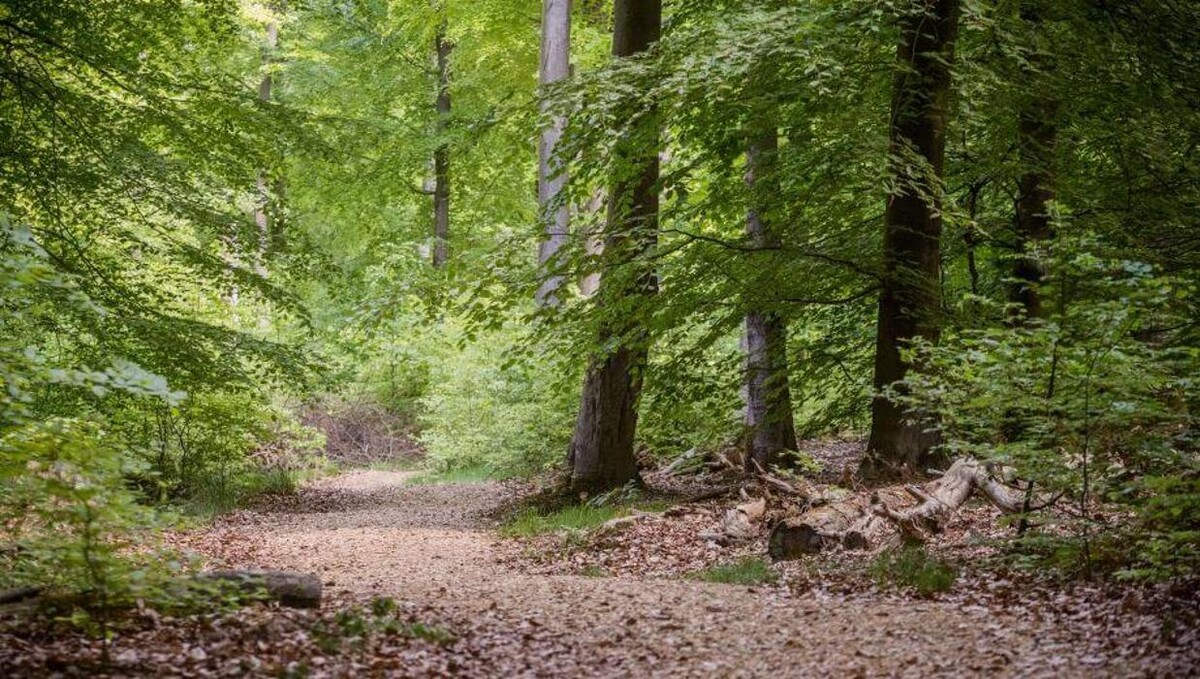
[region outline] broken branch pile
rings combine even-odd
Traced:
[[[926,535],[940,531],[945,522],[974,494],[980,494],[1004,513],[1022,512],[1022,502],[1009,488],[994,479],[983,465],[970,458],[960,458],[939,478],[924,485],[893,486],[877,489],[869,495],[857,494],[832,503],[812,506],[798,515],[783,519],[774,526],[768,541],[768,553],[775,559],[791,559],[837,547],[848,549],[869,549],[898,534],[909,540],[922,540]],[[914,498],[918,503],[907,507]]]

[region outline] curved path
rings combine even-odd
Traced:
[[[407,472],[362,471],[327,479],[303,490],[299,505],[287,511],[255,512],[214,530],[228,531],[223,539],[244,540],[258,565],[319,572],[330,590],[363,597],[382,595],[447,612],[462,620],[492,619],[521,637],[502,652],[518,656],[516,674],[595,676],[914,676],[978,674],[992,676],[1129,676],[1145,669],[1109,642],[1097,644],[1082,631],[1017,612],[1000,612],[948,603],[889,600],[827,600],[789,595],[780,589],[763,590],[691,581],[527,575],[496,560],[494,532],[484,517],[505,495],[497,484],[406,486]]]

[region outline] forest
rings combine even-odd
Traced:
[[[1195,676],[1200,663],[1200,3],[1172,0],[0,0],[0,676],[506,677],[511,676]]]

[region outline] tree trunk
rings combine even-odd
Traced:
[[[449,145],[444,136],[447,131],[451,109],[450,86],[450,68],[449,59],[453,46],[448,40],[446,34],[447,25],[444,18],[438,28],[435,43],[437,76],[438,80],[436,101],[437,127],[436,134],[441,140],[434,154],[434,180],[433,197],[434,219],[434,239],[432,257],[432,263],[435,268],[444,267],[448,261],[449,253],[450,213],[450,160]]]
[[[1053,157],[1057,139],[1056,117],[1059,105],[1047,77],[1053,66],[1051,54],[1042,46],[1041,24],[1044,2],[1022,8],[1022,17],[1031,35],[1033,46],[1024,75],[1028,89],[1019,115],[1017,135],[1018,150],[1023,172],[1018,183],[1018,196],[1016,204],[1017,250],[1014,267],[1014,281],[1009,292],[1009,300],[1018,305],[1017,312],[1023,308],[1026,317],[1035,318],[1043,315],[1040,287],[1048,272],[1035,249],[1053,237],[1050,204],[1054,199]]]
[[[634,447],[638,403],[648,351],[647,331],[631,316],[623,319],[609,318],[603,320],[598,345],[605,353],[590,360],[568,460],[572,468],[571,488],[583,492],[592,492],[619,486],[638,478]],[[654,295],[657,286],[653,266],[642,257],[657,243],[658,196],[657,189],[659,164],[657,143],[646,144],[647,139],[658,139],[658,122],[655,115],[644,116],[638,124],[644,126],[627,136],[615,151],[617,168],[610,188],[603,258],[610,265],[621,265],[624,271],[608,266],[598,286],[597,306],[626,306],[634,298]],[[613,56],[622,58],[646,51],[659,38],[661,27],[661,0],[616,0],[614,8]]]
[[[921,0],[923,11],[903,17],[898,59],[903,68],[894,81],[891,110],[890,153],[896,190],[889,198],[885,213],[884,256],[884,280],[879,302],[874,382],[877,391],[904,378],[910,366],[899,353],[914,338],[937,341],[940,329],[940,239],[942,226],[940,193],[952,63],[960,13],[959,0]],[[860,471],[868,478],[894,477],[907,471],[917,472],[938,461],[930,453],[936,439],[918,423],[909,422],[899,405],[877,394],[872,403],[872,423],[868,451]]]
[[[786,322],[775,312],[752,310],[746,314],[745,323],[746,342],[745,377],[746,424],[749,431],[748,453],[744,462],[748,470],[767,469],[781,462],[778,453],[785,450],[795,451],[798,447],[795,432],[789,387],[786,344],[787,340]],[[746,181],[751,195],[751,206],[761,205],[762,198],[772,193],[776,184],[772,168],[777,147],[777,134],[773,131],[749,142],[747,153]],[[765,222],[761,209],[752,206],[747,213],[746,231],[752,247],[765,249],[779,247],[779,237]]]
[[[548,128],[542,131],[539,140],[538,199],[545,230],[545,239],[539,246],[538,260],[544,279],[537,292],[538,305],[553,305],[558,304],[557,293],[565,277],[553,270],[557,265],[553,259],[566,242],[569,231],[569,205],[557,198],[567,179],[565,167],[554,159],[554,151],[562,132],[565,120],[557,116]],[[539,82],[544,87],[563,80],[569,76],[571,0],[544,0]]]
[[[598,270],[594,270],[586,266],[584,272],[580,278],[579,285],[580,294],[587,298],[595,294],[598,289],[601,274]],[[604,249],[603,234],[590,229],[587,233],[583,234],[585,251],[590,258],[599,258]],[[605,202],[605,191],[597,190],[590,196],[583,209],[588,216],[597,214]]]
[[[266,169],[260,169],[256,182],[258,196],[254,213],[254,219],[258,232],[258,254],[255,261],[256,272],[261,275],[265,275],[267,270],[266,263],[271,241],[270,222],[268,211],[270,196],[268,189],[268,178]],[[264,61],[268,69],[260,83],[259,96],[260,101],[266,103],[272,101],[272,75],[269,69],[278,40],[278,24],[272,20],[266,24],[266,45],[267,54]]]

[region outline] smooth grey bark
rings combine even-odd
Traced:
[[[787,331],[786,322],[774,311],[749,310],[745,318],[745,382],[744,389],[746,404],[745,420],[749,434],[745,464],[748,470],[756,471],[755,464],[764,470],[781,463],[780,452],[786,450],[795,451],[798,447],[791,404],[786,351]],[[751,246],[760,249],[778,248],[781,240],[766,222],[761,210],[762,198],[771,194],[775,183],[772,169],[778,146],[776,131],[772,131],[750,141],[747,148],[745,177],[751,196],[751,208],[747,211],[746,230]]]
[[[570,219],[569,206],[557,198],[567,180],[566,168],[554,158],[555,147],[561,137],[565,121],[562,117],[555,117],[539,136],[538,200],[545,231],[545,238],[539,245],[538,262],[545,277],[537,292],[536,298],[539,305],[558,304],[557,291],[563,285],[564,275],[550,271],[555,265],[554,258],[568,240]],[[570,73],[570,50],[571,0],[543,0],[543,11],[539,81],[543,88],[568,78]]]
[[[885,213],[883,285],[879,301],[874,377],[876,392],[904,378],[910,367],[899,352],[915,338],[936,342],[940,334],[941,281],[940,246],[942,223],[940,200],[951,71],[961,9],[959,0],[919,0],[919,11],[906,14],[901,21],[901,38],[897,54],[900,69],[893,84],[889,150],[898,191],[889,197]],[[882,478],[923,471],[938,462],[931,450],[937,439],[919,423],[909,421],[899,404],[878,394],[872,402],[872,422],[867,454],[859,471],[867,478]],[[925,163],[932,174],[908,172],[911,162]]]
[[[267,170],[259,169],[256,185],[258,195],[254,215],[254,219],[258,232],[258,255],[255,262],[256,273],[264,276],[267,271],[266,262],[271,242],[271,224],[268,210],[270,199]],[[261,81],[259,88],[259,101],[266,103],[272,101],[273,78],[269,69],[272,59],[272,55],[278,44],[278,24],[272,20],[266,24],[266,44],[267,54],[264,60],[268,68]]]
[[[568,459],[571,470],[571,489],[581,492],[603,491],[639,479],[634,449],[638,404],[648,352],[646,330],[633,318],[606,318],[601,326],[598,347],[617,346],[590,359]],[[600,279],[596,304],[603,306],[655,294],[657,286],[653,265],[643,257],[657,243],[659,161],[657,143],[645,144],[646,140],[659,137],[657,115],[643,116],[638,124],[644,126],[624,139],[615,150],[617,168],[610,189],[602,258],[611,265]],[[661,0],[616,0],[614,7],[613,55],[619,58],[645,52],[661,36]]]
[[[449,258],[450,218],[450,151],[448,142],[443,139],[434,152],[434,178],[433,199],[434,221],[434,239],[432,253],[432,265],[436,268],[444,267]],[[437,119],[436,127],[438,136],[443,137],[446,132],[451,111],[450,80],[450,56],[453,46],[446,36],[447,26],[444,18],[439,26],[435,39],[437,82],[436,109]]]

